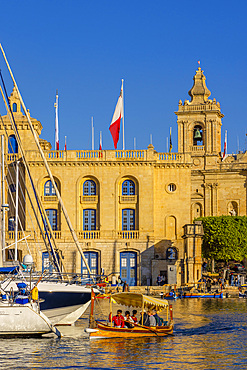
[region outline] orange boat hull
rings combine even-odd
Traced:
[[[95,332],[90,333],[90,338],[123,338],[146,337],[162,337],[173,334],[173,323],[169,326],[153,327],[140,326],[136,326],[133,328],[121,328],[111,327],[97,322],[97,327]]]

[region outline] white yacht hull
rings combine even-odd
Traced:
[[[72,325],[85,311],[90,303],[91,295],[91,288],[80,285],[72,285],[61,282],[54,282],[40,281],[37,286],[39,291],[40,305],[41,311],[49,318],[53,325]],[[16,280],[10,283],[6,282],[1,285],[2,289],[8,292],[12,289],[17,292]],[[35,286],[33,282],[32,287]],[[93,289],[96,293],[97,290]]]
[[[29,336],[34,335],[36,336],[52,332],[53,331],[52,325],[48,318],[41,312],[39,313],[34,310],[30,305],[14,305],[12,306],[8,304],[0,303],[0,336]]]

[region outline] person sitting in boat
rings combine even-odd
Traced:
[[[117,313],[117,315],[113,316],[112,321],[114,325],[114,327],[123,328],[124,326],[124,317],[122,315],[122,310],[118,310]]]
[[[153,310],[153,315],[156,321],[156,326],[162,326],[167,325],[167,321],[166,323],[160,316],[159,317],[156,310]]]
[[[150,322],[148,313],[144,310],[142,313],[142,311],[140,312],[141,316],[139,323],[140,324],[146,326],[150,326]],[[143,318],[142,320],[142,316],[143,314]]]
[[[137,312],[137,310],[133,310],[132,315],[133,316],[131,316],[134,323],[135,324],[137,324],[137,320],[138,321],[136,316]]]
[[[154,316],[152,311],[148,310],[147,312],[149,316],[150,326],[156,326],[156,320]]]
[[[125,327],[128,328],[133,328],[134,326],[134,322],[131,316],[130,317],[130,313],[131,312],[127,311],[126,310],[124,319]]]

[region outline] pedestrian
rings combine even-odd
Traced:
[[[230,277],[230,282],[231,286],[234,286],[234,276],[232,273]]]
[[[160,286],[161,284],[162,279],[160,275],[160,273],[157,278],[157,285]]]
[[[207,291],[210,292],[211,290],[211,280],[208,278],[206,283]]]

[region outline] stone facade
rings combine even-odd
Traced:
[[[189,93],[192,101],[179,102],[177,114],[178,132],[178,153],[157,153],[151,143],[146,150],[119,150],[87,151],[82,150],[52,151],[50,143],[44,140],[39,140],[83,250],[87,254],[92,269],[99,274],[103,269],[105,274],[115,273],[131,283],[140,284],[155,284],[159,272],[172,282],[183,283],[197,281],[201,275],[201,225],[193,225],[194,218],[201,216],[234,214],[246,215],[246,153],[228,156],[222,162],[221,155],[221,122],[223,115],[220,109],[220,104],[214,99],[209,101],[210,91],[206,88],[204,72],[199,67],[193,80],[194,84]],[[45,188],[49,180],[41,157],[36,147],[26,118],[22,113],[17,93],[14,89],[9,100],[33,181],[42,207],[57,216],[53,234],[63,267],[68,272],[81,273],[83,266],[80,255],[73,243],[70,233],[56,196],[52,193],[46,193]],[[34,195],[27,196],[32,193],[26,170],[22,164],[21,169],[21,195],[18,226],[19,238],[23,237],[22,227],[26,236],[30,234],[28,244],[21,242],[19,247],[23,255],[32,252],[38,269],[42,269],[42,253],[46,251],[41,238],[41,232],[37,226],[30,201],[35,204]],[[5,139],[6,160],[9,186],[14,183],[13,163],[21,156],[20,148],[13,154]],[[8,220],[13,218],[15,195],[8,191],[9,212],[6,216],[7,244],[13,243],[14,233]],[[0,133],[5,136],[15,136],[8,116],[2,116]],[[41,134],[42,124],[31,117],[37,136]],[[93,184],[95,190],[91,193],[84,187]],[[91,256],[98,259],[90,261]],[[37,212],[37,204],[33,207]]]

